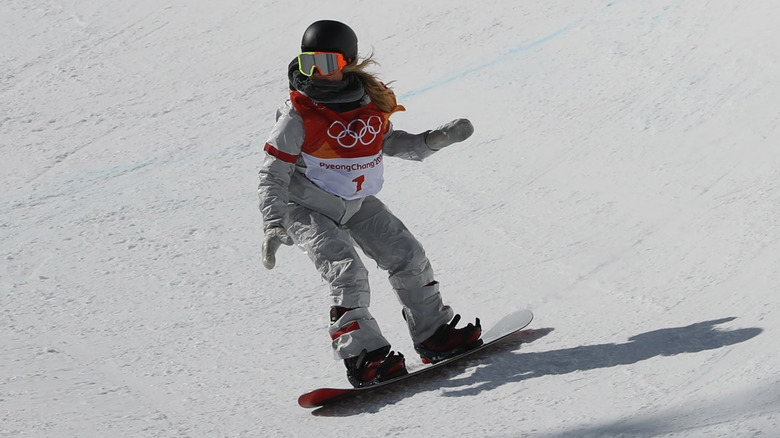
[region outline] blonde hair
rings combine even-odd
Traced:
[[[343,71],[347,73],[356,73],[361,80],[367,93],[371,99],[380,110],[384,112],[394,112],[398,107],[394,93],[387,85],[380,81],[377,75],[366,70],[370,65],[379,65],[373,58],[373,52],[368,57],[360,61],[354,60],[344,67]]]

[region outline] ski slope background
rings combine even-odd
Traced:
[[[3,188],[0,221],[0,437],[148,437],[365,436],[626,437],[772,437],[780,433],[780,317],[780,60],[779,4],[774,0],[622,0],[461,2],[457,1],[335,2],[7,0],[0,3],[0,150]],[[543,338],[512,346],[411,387],[333,409],[312,412],[297,407],[296,396],[315,387],[347,385],[342,363],[333,360],[328,342],[328,290],[301,250],[282,247],[274,271],[261,268],[262,225],[255,191],[264,142],[287,91],[286,70],[307,24],[322,18],[341,19],[357,31],[363,56],[374,50],[381,77],[392,85],[407,111],[392,117],[396,128],[419,133],[461,116],[473,120],[475,136],[420,163],[388,159],[382,198],[426,246],[447,302],[467,320],[480,317],[486,327],[514,309],[531,308]],[[373,312],[394,347],[407,355],[410,369],[419,366],[385,273],[372,270]]]

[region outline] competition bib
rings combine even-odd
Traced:
[[[345,199],[355,199],[377,194],[381,190],[383,183],[383,166],[382,145],[389,128],[389,113],[382,112],[372,103],[357,109],[341,113],[333,111],[297,92],[291,92],[291,101],[303,119],[305,134],[301,155],[307,167],[306,177],[324,190]]]

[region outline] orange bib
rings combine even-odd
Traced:
[[[355,199],[377,194],[382,189],[383,181],[382,144],[390,126],[388,119],[392,113],[382,112],[373,102],[359,108],[345,112],[336,112],[296,91],[291,91],[291,102],[302,118],[305,132],[301,155],[307,167],[306,176],[321,188],[344,199]]]

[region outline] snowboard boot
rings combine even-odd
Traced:
[[[390,345],[368,353],[364,348],[360,355],[354,358],[345,359],[344,361],[347,368],[347,376],[350,383],[356,388],[374,385],[380,382],[388,380],[408,374],[405,365],[405,360],[402,354],[390,351]]]
[[[483,341],[480,338],[482,332],[479,318],[477,318],[475,325],[470,323],[465,327],[459,329],[455,328],[460,319],[460,315],[456,314],[449,324],[444,324],[438,328],[434,335],[413,347],[420,356],[423,362],[427,364],[432,364],[458,355],[462,353],[482,345]]]

